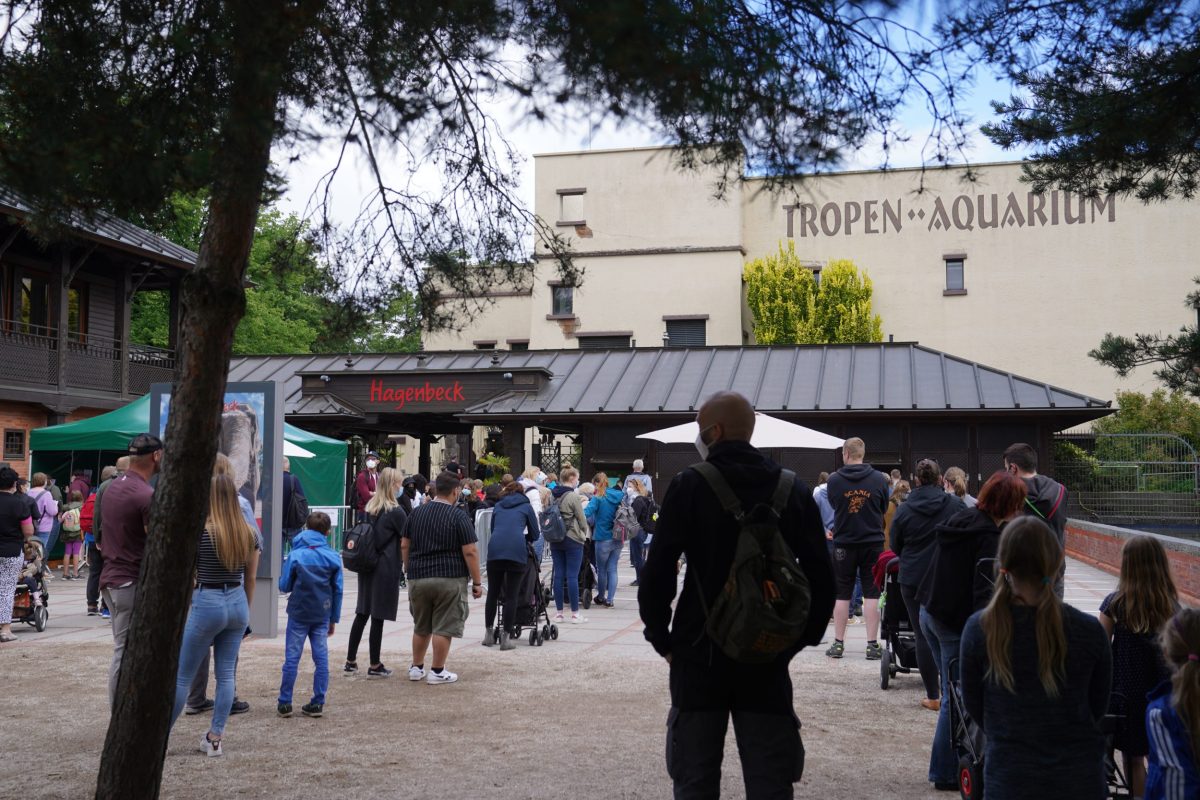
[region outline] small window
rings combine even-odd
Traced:
[[[554,286],[552,289],[552,315],[557,316],[569,316],[573,314],[573,288],[566,286]]]
[[[667,338],[665,344],[670,347],[702,347],[706,345],[706,319],[695,319],[666,320],[666,330]]]
[[[579,342],[580,349],[629,349],[631,336],[627,335],[601,335],[599,336],[581,336],[577,337]]]
[[[529,341],[509,341],[510,350],[514,352],[524,352],[529,350]]]
[[[584,200],[586,189],[580,188],[558,190],[560,205],[559,217],[557,224],[561,226],[568,225],[583,225],[585,221]]]
[[[7,461],[23,461],[25,458],[25,445],[26,431],[19,429],[4,429],[3,452],[3,458]]]
[[[88,285],[84,283],[79,283],[68,289],[68,331],[71,339],[85,344],[88,324]]]
[[[484,351],[488,351],[496,349],[496,340],[478,340],[472,343],[476,350]]]
[[[944,260],[946,277],[945,290],[948,293],[960,294],[965,292],[964,258],[960,257],[949,258],[949,257]]]

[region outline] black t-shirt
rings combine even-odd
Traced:
[[[21,522],[31,519],[26,496],[16,493],[0,492],[0,557],[7,558],[21,556],[24,539],[24,535],[21,528]]]

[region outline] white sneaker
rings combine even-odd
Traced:
[[[553,619],[554,622],[564,622],[564,616],[562,612],[557,613]]]
[[[223,755],[222,744],[220,739],[214,741],[209,739],[207,733],[202,736],[200,745],[201,749],[209,757],[219,757]]]
[[[578,624],[585,623],[588,619],[581,614],[573,613],[571,616],[571,623]]]
[[[409,667],[408,676],[410,681],[419,681],[426,676],[426,672],[424,668],[413,665]]]
[[[444,668],[440,674],[430,670],[426,678],[426,682],[431,685],[455,683],[458,679],[458,675]]]

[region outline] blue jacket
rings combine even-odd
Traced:
[[[341,557],[328,546],[325,535],[305,528],[293,538],[290,556],[284,560],[278,586],[281,593],[290,593],[287,608],[289,618],[308,625],[336,623],[340,620],[343,589]]]
[[[613,524],[617,510],[624,496],[623,492],[617,488],[609,487],[603,496],[596,496],[588,503],[585,509],[585,515],[589,522],[594,524],[594,531],[593,538],[595,542],[613,540]]]
[[[1146,785],[1144,796],[1145,800],[1178,800],[1200,797],[1200,774],[1192,748],[1189,729],[1171,703],[1171,682],[1165,681],[1148,695],[1149,702],[1145,719],[1150,747]]]
[[[835,513],[829,501],[827,491],[827,484],[822,484],[813,490],[813,497],[817,505],[821,518],[825,530],[830,531],[834,530],[835,518]]]
[[[492,528],[487,550],[488,561],[505,560],[525,564],[527,559],[527,542],[534,542],[540,535],[540,527],[537,516],[529,499],[523,494],[510,494],[505,496],[493,507]]]

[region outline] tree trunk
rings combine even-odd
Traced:
[[[227,105],[219,133],[218,180],[212,185],[210,214],[201,243],[198,264],[183,280],[180,328],[180,377],[172,393],[163,462],[150,515],[148,542],[137,587],[137,596],[98,775],[97,800],[138,800],[158,797],[174,699],[180,642],[188,608],[197,543],[207,515],[211,471],[217,447],[221,408],[234,333],[245,307],[243,282],[277,125],[279,98],[290,50],[306,24],[313,20],[312,1],[260,0],[254,3],[232,2],[227,5],[231,20]]]

